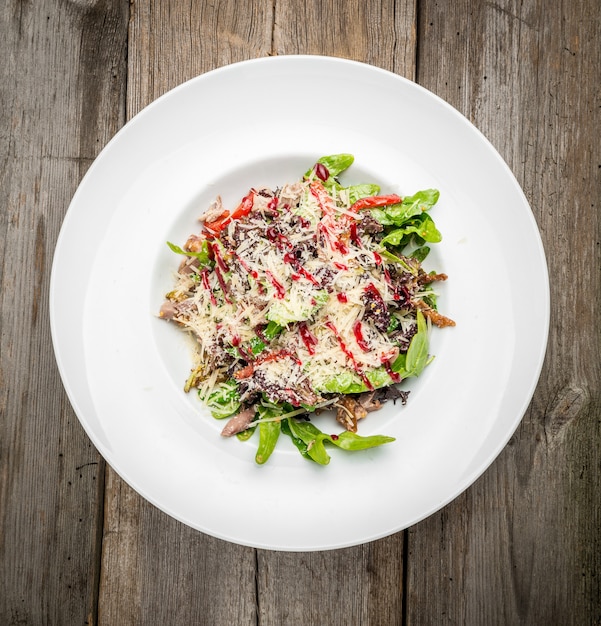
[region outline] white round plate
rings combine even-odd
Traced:
[[[239,544],[277,550],[310,551],[352,546],[397,532],[435,512],[466,489],[495,459],[518,425],[532,397],[543,362],[549,322],[549,291],[545,258],[535,219],[515,178],[489,142],[456,110],[423,88],[392,73],[361,63],[327,57],[283,56],[233,64],[195,78],[164,95],[132,119],[103,150],[84,177],[67,212],[55,252],[50,293],[52,335],[57,361],[70,401],[89,437],[114,470],[144,497],[171,516],[203,532]],[[407,194],[434,186],[442,197],[431,213],[444,238],[427,259],[426,267],[447,273],[450,279],[439,288],[439,309],[458,325],[432,331],[431,351],[436,357],[420,378],[407,385],[411,392],[406,407],[391,404],[361,422],[359,433],[394,435],[395,443],[353,454],[332,448],[330,465],[322,467],[303,459],[285,436],[266,465],[255,465],[256,441],[220,437],[223,422],[212,419],[195,395],[182,392],[191,365],[189,341],[177,327],[156,317],[180,259],[167,248],[166,240],[181,244],[200,227],[196,219],[219,193],[230,207],[254,185],[276,186],[299,179],[319,156],[341,152],[354,153],[355,163],[344,176],[345,182],[378,182],[384,192]],[[328,432],[340,432],[333,418],[324,415],[319,425]]]

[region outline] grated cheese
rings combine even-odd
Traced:
[[[195,336],[197,344],[196,368],[200,373],[198,387],[204,397],[222,380],[252,364],[252,380],[261,382],[265,395],[286,391],[293,400],[315,394],[315,401],[323,401],[320,392],[333,377],[346,372],[357,374],[377,368],[398,354],[398,343],[378,326],[376,317],[369,315],[366,292],[378,294],[385,306],[394,308],[399,327],[406,332],[416,321],[398,308],[388,274],[393,271],[390,263],[379,258],[377,241],[366,232],[356,232],[353,239],[351,225],[360,226],[363,215],[350,211],[348,194],[343,191],[329,196],[315,178],[301,182],[285,185],[279,190],[253,190],[255,202],[249,214],[231,221],[217,236],[205,231],[201,234],[212,250],[212,265],[199,268],[195,274],[180,273],[168,299],[177,307],[173,319]],[[262,349],[274,358],[264,358],[256,346],[271,321],[284,329]],[[304,326],[315,344],[303,340],[300,324]],[[212,207],[214,220],[214,208],[222,206],[219,197]],[[249,377],[240,379],[248,386]],[[361,336],[356,330],[360,322]]]

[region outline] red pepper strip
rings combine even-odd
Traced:
[[[254,201],[255,192],[251,190],[247,196],[245,196],[237,208],[232,214],[232,219],[238,219],[249,214],[253,207]]]
[[[211,222],[205,223],[205,228],[213,233],[220,232],[230,220],[230,213],[226,210],[216,219]]]
[[[251,191],[248,195],[244,197],[238,207],[234,210],[231,216],[227,210],[220,217],[213,221],[205,224],[205,228],[214,233],[222,231],[232,220],[236,220],[249,214],[253,207],[255,191]]]
[[[350,207],[349,211],[359,211],[363,209],[370,208],[381,207],[399,203],[402,202],[402,198],[395,194],[386,195],[371,196],[359,199]]]

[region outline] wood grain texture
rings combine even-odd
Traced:
[[[182,624],[249,625],[256,624],[255,580],[255,550],[230,544],[195,531],[165,515],[144,500],[110,470],[106,485],[107,500],[103,546],[102,572],[99,599],[98,624]]]
[[[250,0],[239,3],[217,0],[212,1],[179,0],[173,3],[162,0],[141,0],[133,4],[130,30],[128,64],[129,81],[127,114],[130,118],[155,99],[170,89],[200,74],[227,64],[272,54],[273,7],[271,3]]]
[[[418,80],[456,106],[489,137],[516,175],[531,204],[546,246],[551,282],[552,316],[547,357],[538,388],[525,418],[506,449],[484,476],[467,492],[441,512],[409,530],[407,623],[520,624],[597,624],[601,614],[601,599],[597,577],[601,563],[600,484],[600,374],[601,356],[597,323],[601,301],[599,220],[601,151],[597,135],[601,120],[601,50],[597,42],[601,26],[598,8],[587,2],[458,2],[450,13],[442,2],[421,2]],[[537,302],[524,303],[525,316]]]
[[[601,9],[595,0],[419,0],[306,0],[244,0],[5,0],[0,7],[0,229],[3,245],[0,251],[0,624],[206,624],[211,625],[350,624],[601,624],[601,396],[601,336],[598,327],[601,299],[601,87]],[[414,79],[454,105],[482,130],[510,165],[531,204],[545,244],[551,279],[552,313],[548,353],[539,384],[524,420],[501,455],[475,484],[444,509],[406,531],[365,545],[331,552],[281,553],[235,546],[191,530],[153,507],[123,482],[97,454],[70,407],[54,363],[48,319],[49,275],[59,228],[74,191],[100,149],[129,118],[172,87],[203,72],[237,61],[276,54],[324,54],[364,61]],[[524,316],[538,303],[524,303]]]
[[[361,546],[328,552],[302,553],[276,553],[258,550],[257,581],[258,623],[264,626],[278,626],[282,624],[326,624],[330,626],[346,626],[350,624],[376,624],[399,625],[403,623],[403,534],[399,533],[393,536]]]
[[[0,7],[0,103],[0,234],[3,244],[0,259],[0,565],[0,624],[84,624],[93,620],[97,596],[104,464],[81,428],[62,389],[52,350],[48,317],[48,290],[53,251],[61,222],[75,188],[98,151],[124,121],[124,74],[127,4],[116,2],[83,3],[65,2],[54,8],[50,2],[6,2]]]
[[[274,54],[314,54],[341,57],[373,64],[411,79],[415,77],[416,43],[416,0],[376,0],[368,2],[361,0],[351,0],[344,2],[335,2],[323,0],[310,0],[306,2],[275,1]]]

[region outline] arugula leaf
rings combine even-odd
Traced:
[[[421,211],[427,211],[433,207],[438,201],[441,193],[435,189],[428,189],[426,190],[419,191],[412,196],[403,198],[403,204],[408,205],[418,205]]]
[[[410,376],[419,376],[428,363],[428,334],[427,325],[423,313],[418,310],[417,315],[417,332],[412,338],[406,354],[406,362],[405,367]]]
[[[281,423],[278,419],[273,421],[259,421],[258,427],[259,433],[259,442],[255,458],[256,464],[264,464],[271,455],[276,445],[280,435],[281,429]],[[273,405],[267,406],[260,404],[258,406],[258,414],[259,420],[276,417],[282,413],[282,408]]]
[[[327,440],[334,445],[342,449],[351,451],[362,450],[371,448],[395,441],[395,438],[383,435],[361,436],[349,431],[344,431],[335,437],[330,435],[326,436]]]
[[[415,259],[419,262],[423,262],[428,255],[430,251],[430,247],[424,245],[416,249],[408,255]]]
[[[322,439],[319,437],[324,434],[315,426],[311,422],[303,421],[298,421],[288,418],[288,424],[292,435],[301,441],[306,445],[306,454],[308,458],[322,465],[326,465],[330,462],[330,457],[325,449]]]
[[[252,427],[248,428],[236,434],[236,437],[241,441],[246,441],[251,438],[254,433],[256,429],[256,425]]]
[[[307,444],[300,438],[293,434],[292,430],[290,426],[290,419],[286,419],[281,422],[281,428],[282,432],[290,437],[292,441],[295,446],[299,451],[301,455],[311,461],[311,457],[308,455],[307,448]]]
[[[187,251],[180,247],[168,241],[166,242],[168,246],[174,253],[179,254],[190,257],[197,258],[199,261],[201,266],[206,266],[211,265],[211,260],[209,254],[209,242],[205,239],[201,244],[201,248],[200,252],[193,252]]]
[[[330,435],[323,432],[310,422],[304,421],[297,421],[290,418],[288,424],[292,437],[303,444],[296,444],[303,455],[322,465],[329,465],[330,457],[326,450],[325,443],[327,442],[344,450],[351,451],[364,450],[395,441],[394,438],[381,435],[361,436],[346,430],[338,435]]]

